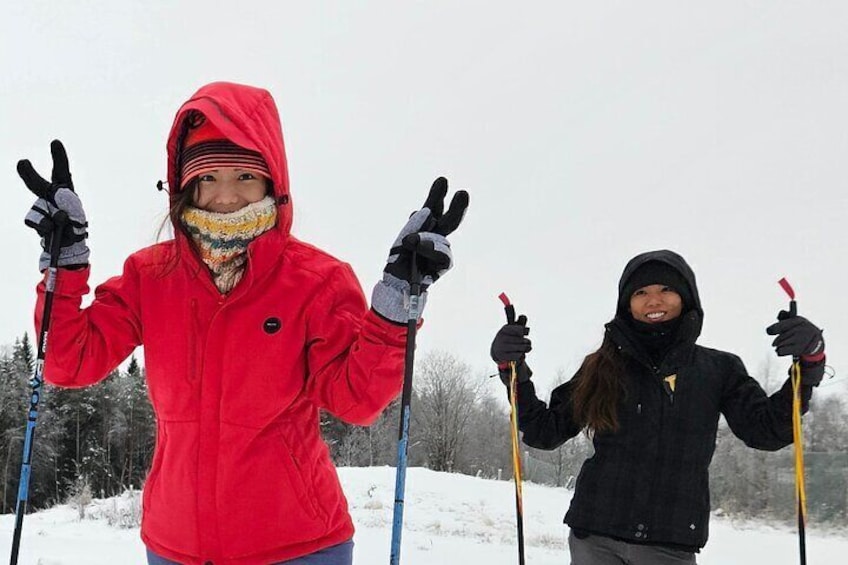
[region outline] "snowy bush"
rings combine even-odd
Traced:
[[[119,496],[106,499],[95,500],[89,507],[88,513],[89,519],[101,519],[106,521],[110,526],[119,528],[130,529],[140,527],[142,510],[140,492],[133,489],[129,489]]]
[[[75,481],[68,497],[67,503],[78,512],[79,521],[85,519],[86,508],[92,501],[92,491],[87,477],[83,476],[79,476]]]

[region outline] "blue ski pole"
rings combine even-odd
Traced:
[[[404,378],[402,394],[397,460],[395,498],[393,518],[390,565],[399,565],[400,561],[401,537],[403,520],[404,498],[409,436],[410,406],[411,400],[414,356],[417,325],[420,309],[420,282],[421,277],[417,267],[417,254],[413,251],[411,262],[411,275],[405,358]]]
[[[16,507],[16,517],[11,556],[10,565],[17,565],[24,516],[27,508],[28,496],[32,462],[34,435],[38,411],[38,407],[43,384],[43,374],[52,306],[55,287],[58,270],[58,262],[61,246],[62,233],[68,221],[67,213],[61,210],[52,217],[55,226],[50,243],[50,260],[46,282],[46,292],[41,327],[38,340],[38,351],[33,376],[30,382],[31,390],[19,485]]]

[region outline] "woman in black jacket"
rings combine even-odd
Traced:
[[[537,398],[525,356],[531,349],[525,316],[499,329],[490,350],[504,380],[509,379],[509,361],[517,362],[519,427],[528,446],[553,450],[582,431],[592,435],[595,454],[584,462],[565,521],[571,528],[569,543],[573,565],[636,565],[695,564],[695,555],[707,542],[709,511],[708,469],[715,447],[719,416],[723,413],[733,433],[753,449],[778,450],[792,443],[792,388],[789,379],[780,390],[769,397],[734,354],[695,345],[704,319],[694,274],[681,255],[665,250],[640,254],[627,263],[619,283],[619,298],[615,317],[608,323],[601,347],[587,357],[573,378],[553,391],[548,405]],[[767,332],[775,337],[776,354],[801,357],[803,410],[824,373],[824,345],[821,330],[804,318],[783,312]]]

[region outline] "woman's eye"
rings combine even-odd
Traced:
[[[674,292],[674,289],[668,286],[664,286],[662,289],[663,292]]]
[[[243,173],[238,176],[239,180],[253,180],[256,178],[253,174],[249,173]]]
[[[207,175],[203,175],[199,176],[198,180],[201,182],[211,182],[215,180],[213,176],[209,174],[205,174]]]

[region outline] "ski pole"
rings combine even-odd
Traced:
[[[61,247],[62,233],[68,221],[67,213],[60,209],[52,218],[54,227],[50,242],[50,261],[45,284],[46,290],[41,327],[38,340],[38,351],[33,376],[30,382],[31,389],[26,431],[23,452],[18,494],[16,504],[16,517],[11,554],[10,565],[17,565],[24,516],[27,508],[29,485],[31,472],[34,436],[39,404],[43,383],[43,374],[52,306],[58,270],[58,263]]]
[[[419,302],[421,277],[417,265],[417,253],[413,251],[411,259],[411,274],[405,357],[404,378],[401,403],[401,409],[397,455],[396,482],[391,545],[390,565],[399,565],[400,561],[401,538],[403,519],[405,484],[409,436],[410,411],[415,344],[420,306]]]
[[[791,372],[791,380],[793,392],[792,420],[793,426],[793,439],[795,455],[795,473],[797,506],[800,564],[806,565],[806,542],[805,537],[806,507],[805,476],[803,445],[801,386],[802,377],[799,357],[794,355]],[[797,307],[794,290],[785,277],[778,282],[790,298],[789,318],[797,315]]]
[[[509,364],[510,370],[509,388],[510,410],[510,425],[512,452],[513,472],[515,488],[516,516],[517,533],[519,564],[524,565],[525,561],[524,550],[523,515],[523,498],[521,461],[519,439],[517,399],[517,376],[516,363],[512,360]],[[508,323],[511,324],[515,322],[515,309],[504,292],[498,296],[503,303]]]

